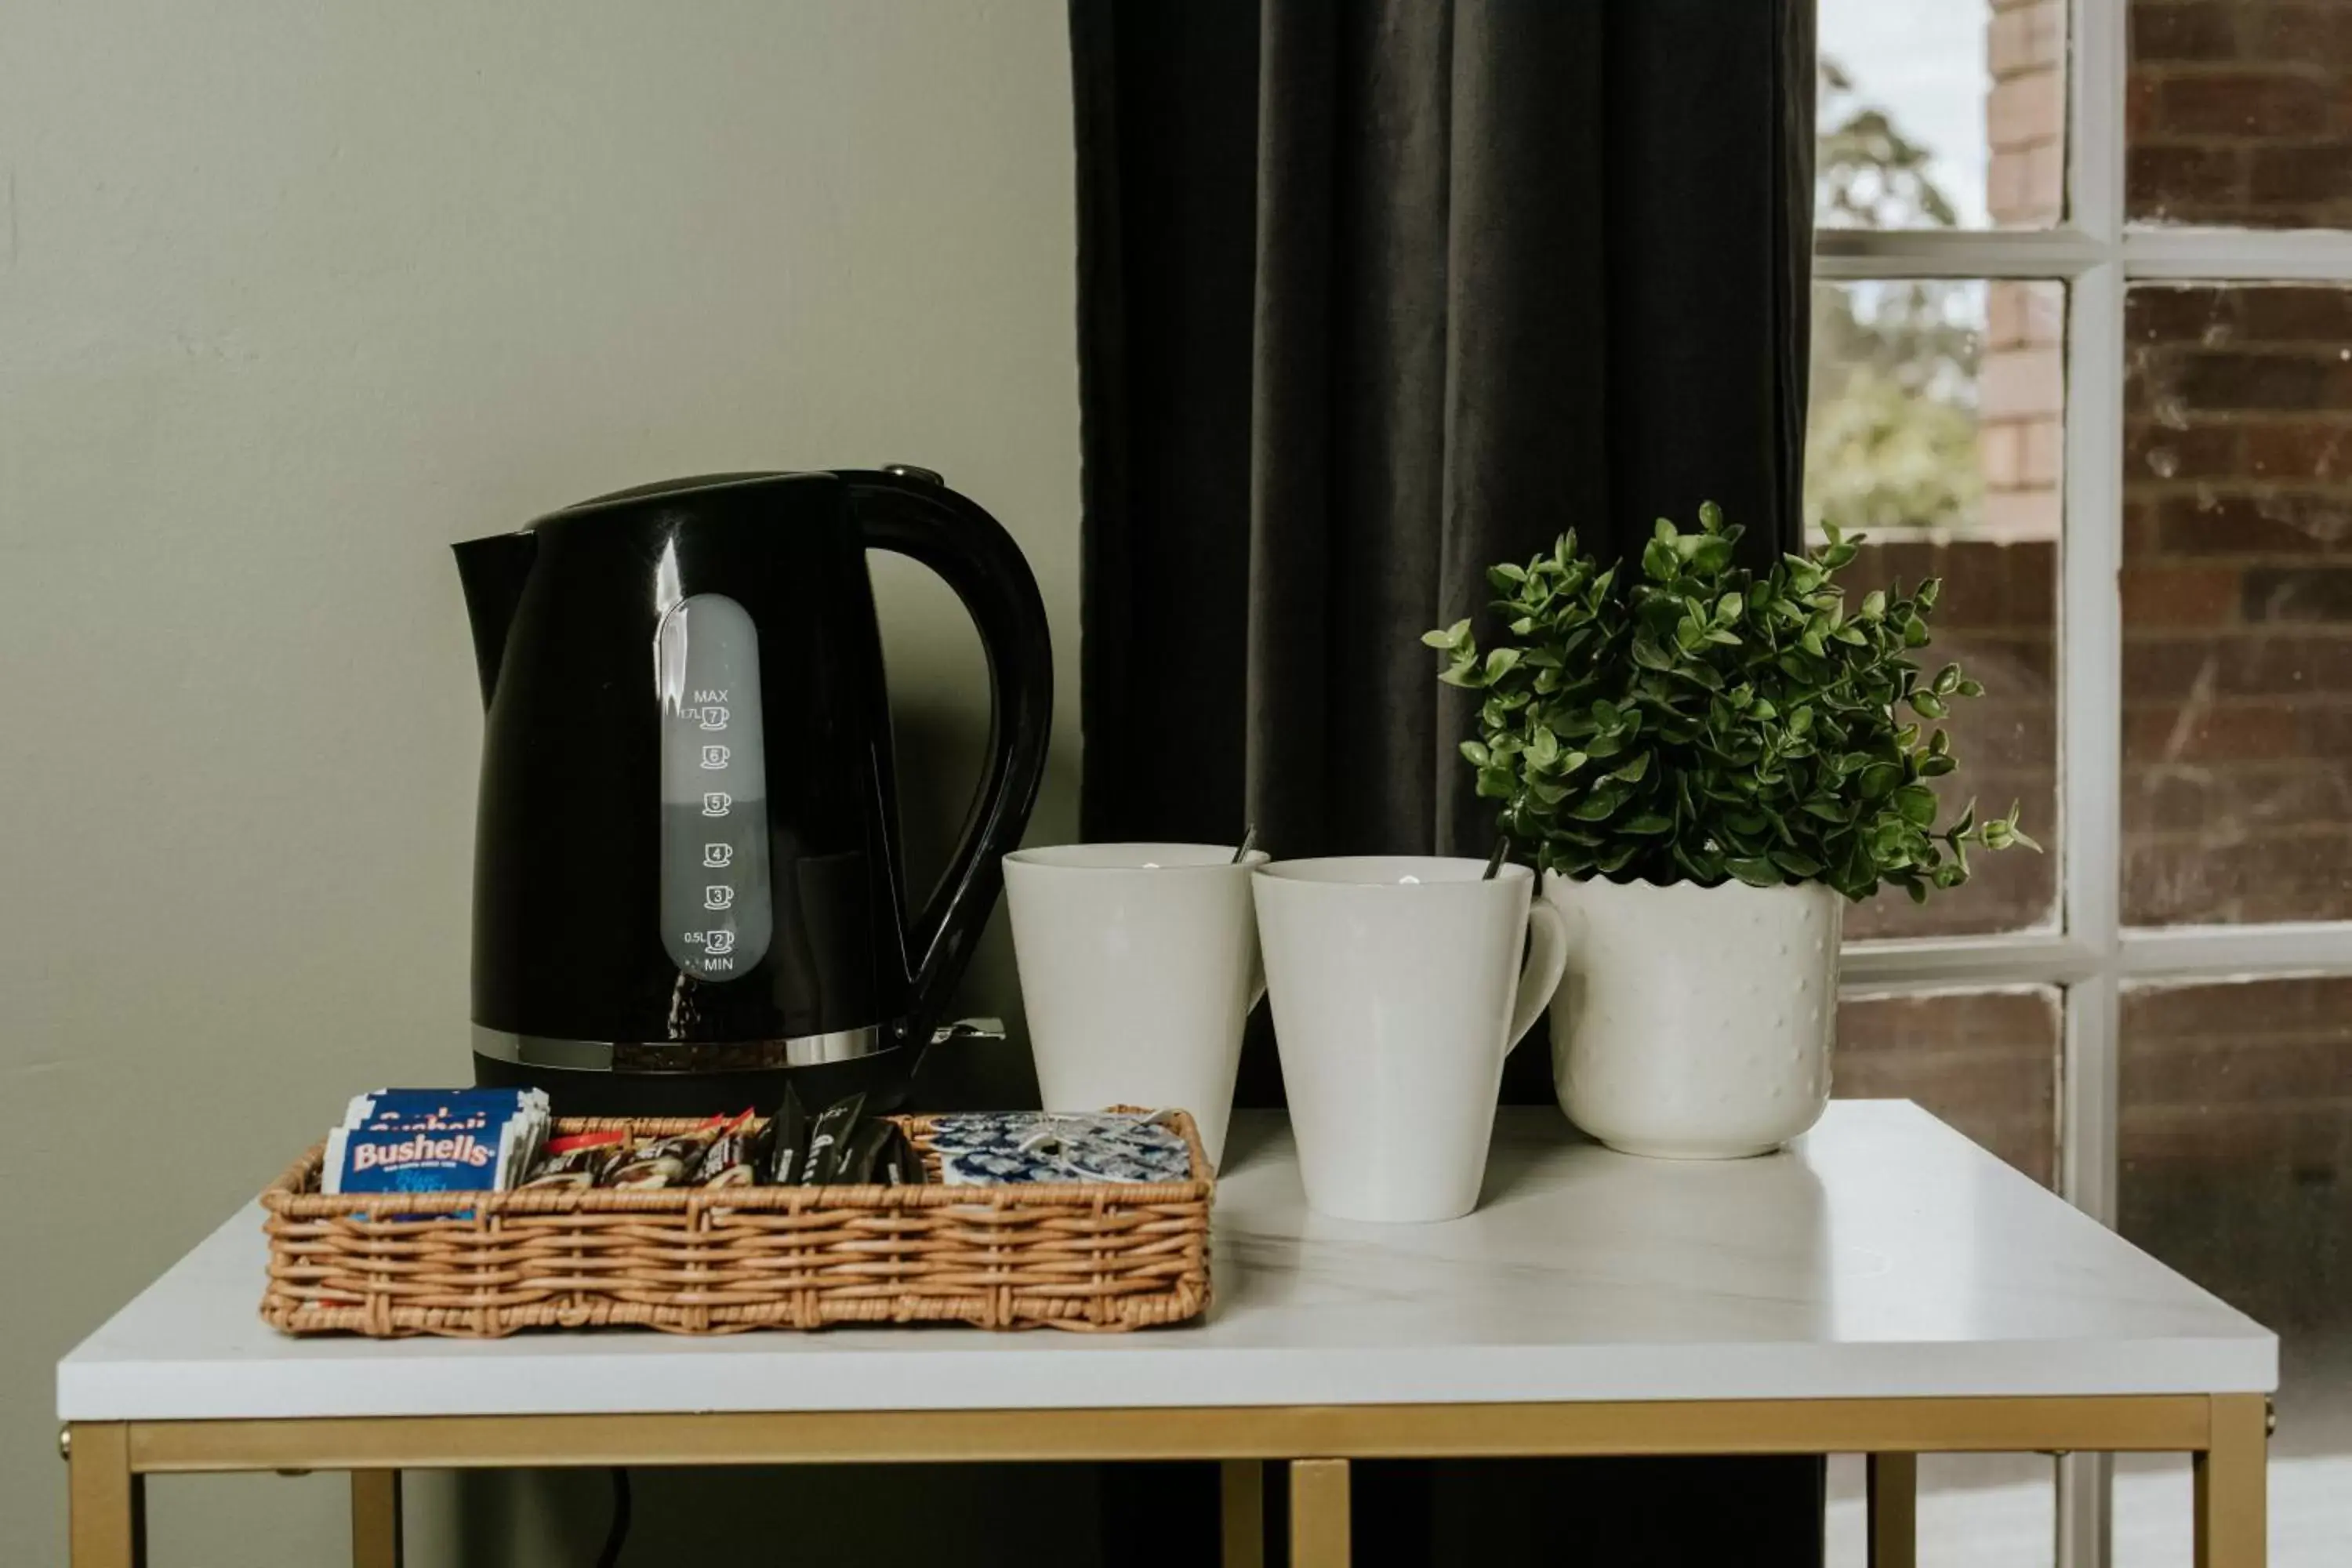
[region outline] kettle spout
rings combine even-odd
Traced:
[[[487,710],[494,694],[511,624],[535,560],[537,537],[528,531],[490,536],[454,545],[473,637],[482,698]]]

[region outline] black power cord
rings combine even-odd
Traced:
[[[613,1491],[613,1508],[611,1522],[605,1541],[596,1559],[596,1568],[617,1568],[632,1521],[632,1500],[629,1476],[625,1468],[614,1467],[610,1471]]]

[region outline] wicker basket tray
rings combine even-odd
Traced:
[[[957,1322],[995,1330],[1045,1325],[1079,1331],[1118,1331],[1178,1322],[1200,1314],[1209,1302],[1210,1215],[1213,1186],[1196,1127],[1181,1112],[1177,1125],[1191,1147],[1192,1179],[1179,1183],[946,1186],[942,1184],[400,1194],[401,1219],[370,1220],[385,1195],[319,1194],[324,1144],[312,1148],[261,1195],[270,1257],[261,1317],[283,1332],[499,1337],[523,1330],[639,1326],[693,1335],[860,1323]],[[705,1125],[689,1121],[560,1120],[558,1133],[618,1129],[667,1135]],[[929,1117],[897,1117],[929,1161]]]

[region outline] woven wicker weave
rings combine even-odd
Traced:
[[[499,1337],[522,1330],[635,1325],[694,1335],[858,1323],[959,1322],[998,1330],[1042,1325],[1081,1331],[1117,1331],[1177,1322],[1202,1313],[1209,1300],[1211,1179],[1197,1131],[1187,1115],[1177,1123],[1191,1148],[1193,1179],[1181,1183],[950,1187],[940,1184],[401,1194],[402,1220],[370,1220],[384,1195],[318,1194],[324,1145],[314,1147],[261,1195],[270,1254],[262,1319],[283,1332]],[[559,1133],[614,1129],[659,1136],[704,1125],[688,1121],[563,1120]],[[929,1159],[929,1118],[897,1117]]]

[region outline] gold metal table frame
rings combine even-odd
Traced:
[[[1290,1555],[1295,1568],[1336,1568],[1349,1562],[1349,1461],[1360,1458],[1861,1453],[1868,1456],[1872,1568],[1908,1568],[1914,1559],[1916,1464],[1919,1453],[1979,1451],[2179,1451],[2193,1455],[2197,1568],[2257,1568],[2265,1562],[2267,1400],[2261,1393],[2220,1394],[1024,1410],[378,1417],[73,1423],[69,1427],[72,1568],[131,1568],[144,1560],[143,1476],[289,1469],[351,1471],[354,1568],[396,1568],[401,1560],[399,1474],[404,1468],[712,1466],[797,1463],[1216,1459],[1225,1461],[1223,1540],[1227,1568],[1256,1568],[1262,1560],[1264,1460],[1288,1465]]]

